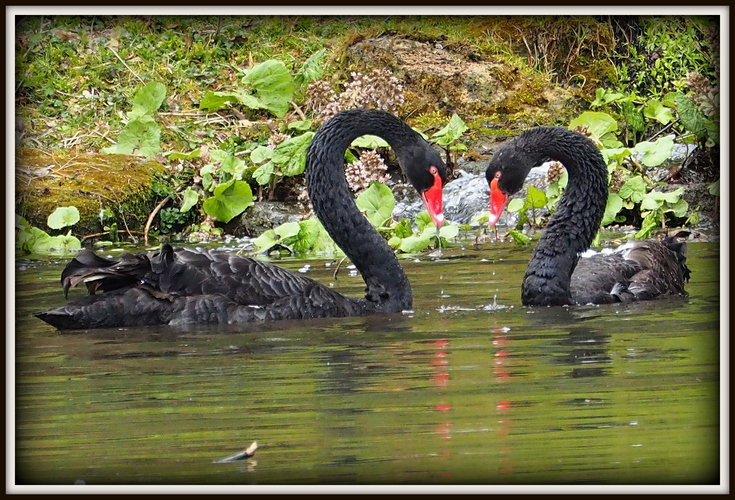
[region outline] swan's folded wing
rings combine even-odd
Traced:
[[[332,297],[339,294],[301,274],[292,272],[270,263],[251,258],[224,252],[196,252],[185,250],[176,250],[174,260],[168,265],[158,267],[156,272],[147,277],[151,285],[166,293],[178,296],[215,295],[223,295],[239,305],[268,306],[280,299],[289,297],[308,296],[316,289],[320,289],[322,294]]]
[[[108,291],[115,290],[137,282],[149,269],[150,265],[145,255],[135,255],[128,253],[121,254],[120,258],[116,261],[103,258],[88,250],[84,250],[69,262],[62,273],[61,281],[66,298],[69,288],[76,286],[81,283],[85,284],[90,294],[94,294],[97,290]]]

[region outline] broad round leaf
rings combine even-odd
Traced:
[[[215,187],[214,195],[206,200],[203,205],[204,212],[220,221],[226,223],[241,213],[254,203],[251,189],[247,182],[237,180],[233,180]]]
[[[395,206],[395,200],[392,191],[384,184],[377,182],[372,182],[370,187],[361,193],[355,202],[360,210],[364,211],[373,226],[378,227],[382,226],[391,218],[392,212]]]
[[[79,211],[75,206],[71,206],[69,207],[59,207],[48,217],[47,224],[53,229],[58,229],[76,224],[80,219],[80,215]]]

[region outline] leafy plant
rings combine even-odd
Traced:
[[[156,82],[150,82],[137,91],[133,100],[133,109],[128,115],[128,123],[120,134],[116,145],[102,149],[102,153],[113,154],[130,154],[139,153],[148,158],[152,157],[159,153],[161,149],[160,143],[161,137],[161,132],[153,117],[165,99],[166,89],[163,84]]]
[[[81,248],[81,241],[71,235],[71,230],[62,235],[52,236],[40,229],[30,225],[24,218],[16,215],[16,249],[22,253],[30,254],[63,255],[78,252]],[[79,212],[77,208],[73,207],[58,207],[48,218],[47,224],[53,229],[59,229],[76,224],[79,220]]]
[[[356,203],[371,223],[386,239],[391,247],[403,253],[416,253],[431,247],[438,248],[447,246],[449,241],[459,234],[459,225],[445,225],[438,232],[426,211],[419,213],[415,220],[417,228],[416,232],[408,220],[393,221],[391,216],[395,203],[393,193],[385,184],[374,182],[356,198]],[[293,253],[302,254],[308,253],[333,255],[341,252],[315,217],[297,223],[286,223],[265,232],[255,240],[256,250],[263,253],[277,246],[289,248]]]
[[[251,189],[247,182],[233,179],[229,181],[221,184],[214,189],[214,194],[203,202],[203,209],[206,214],[222,222],[227,223],[254,203]]]
[[[508,203],[507,212],[518,212],[519,216],[516,226],[517,229],[521,229],[525,223],[530,223],[535,227],[537,226],[536,215],[536,210],[543,208],[548,204],[548,198],[544,192],[533,186],[528,186],[526,197],[522,199],[518,198],[513,199]],[[529,210],[531,214],[531,219],[528,218]]]
[[[260,185],[274,184],[279,177],[291,177],[303,173],[306,163],[306,151],[314,136],[314,132],[307,131],[295,137],[290,138],[280,143],[272,149],[266,146],[257,146],[250,154],[251,162],[256,165],[261,164],[253,173],[253,179]]]
[[[271,59],[255,65],[250,69],[245,71],[242,80],[243,88],[230,91],[210,91],[205,94],[199,104],[200,108],[209,111],[216,111],[230,104],[241,104],[250,109],[265,109],[277,117],[282,117],[289,111],[297,86],[301,86],[315,79],[321,77],[322,71],[321,63],[324,53],[323,49],[308,59],[293,78],[285,64],[281,61]]]

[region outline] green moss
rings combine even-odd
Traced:
[[[18,152],[16,162],[16,212],[37,227],[45,229],[47,217],[59,206],[76,206],[80,212],[80,222],[74,226],[74,234],[79,235],[103,231],[99,216],[101,210],[110,209],[114,215],[120,229],[143,230],[149,213],[157,201],[151,191],[156,177],[166,171],[159,162],[125,155],[110,155],[90,154],[73,156],[63,153],[50,154],[31,149],[23,149]],[[107,219],[106,224],[113,222]]]

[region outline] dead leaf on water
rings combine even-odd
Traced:
[[[254,441],[249,447],[243,450],[232,455],[226,457],[222,459],[213,461],[213,463],[228,463],[249,458],[253,456],[258,447],[257,445],[257,441]]]

